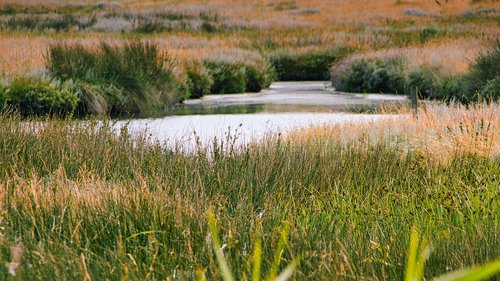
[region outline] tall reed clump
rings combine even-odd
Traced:
[[[165,111],[175,103],[180,101],[186,97],[187,89],[184,81],[177,77],[174,70],[175,64],[172,58],[162,51],[155,44],[140,42],[132,42],[119,45],[115,44],[102,43],[97,49],[89,49],[79,45],[72,45],[60,44],[51,46],[48,55],[47,69],[51,77],[65,81],[72,80],[75,90],[78,94],[80,101],[78,106],[79,114],[140,114],[155,111]]]
[[[409,230],[414,226],[434,244],[433,251],[426,264],[424,278],[429,279],[452,270],[489,262],[500,256],[500,211],[498,181],[500,166],[498,159],[498,110],[490,106],[460,109],[466,112],[460,116],[451,111],[445,124],[440,113],[416,120],[407,115],[393,121],[393,127],[376,127],[377,123],[345,125],[345,130],[325,131],[322,137],[299,141],[289,138],[271,138],[241,148],[225,143],[188,154],[150,142],[147,136],[131,136],[124,127],[120,131],[109,122],[71,122],[64,120],[21,120],[15,116],[0,116],[0,274],[0,279],[8,279],[14,272],[21,280],[96,280],[195,279],[200,270],[210,281],[223,276],[215,254],[222,252],[235,280],[249,280],[258,271],[277,276],[299,256],[301,261],[290,280],[348,280],[373,279],[404,280],[407,246],[410,242]],[[220,247],[214,248],[215,233],[210,236],[206,215],[210,209],[217,220],[217,236]],[[431,164],[426,157],[434,148],[447,151],[447,161]],[[412,143],[430,122],[438,123],[430,128],[440,134],[429,134]],[[483,144],[485,152],[461,148]],[[288,237],[283,238],[283,222],[289,222]],[[471,124],[462,121],[467,115]],[[253,267],[260,263],[260,270]]]

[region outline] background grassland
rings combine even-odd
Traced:
[[[0,70],[9,74],[23,73],[27,69],[44,69],[43,56],[49,44],[55,40],[82,41],[89,45],[99,45],[103,38],[119,41],[132,38],[158,40],[164,48],[180,59],[205,59],[223,55],[235,55],[241,59],[251,54],[267,56],[269,52],[288,53],[306,53],[312,50],[323,52],[336,47],[347,47],[365,52],[375,50],[417,46],[425,50],[427,43],[442,43],[453,50],[458,47],[449,41],[467,39],[462,42],[474,49],[482,45],[489,45],[489,41],[499,37],[498,25],[499,11],[494,1],[473,2],[466,0],[449,1],[438,6],[435,1],[358,1],[354,2],[338,1],[268,1],[264,2],[234,1],[213,1],[209,3],[197,1],[158,1],[137,3],[125,1],[106,2],[86,1],[72,3],[57,1],[40,3],[27,1],[21,5],[14,1],[3,1],[0,15],[2,47]],[[66,29],[31,25],[15,27],[8,23],[14,19],[23,19],[31,17],[44,17],[45,21],[69,20]],[[21,48],[11,48],[13,43]]]
[[[67,71],[79,73],[83,70],[76,66],[82,58],[86,60],[84,85],[79,81],[72,86],[80,101],[75,110],[78,115],[96,114],[113,115],[146,115],[167,113],[173,104],[189,97],[200,97],[206,94],[257,92],[275,80],[332,80],[335,87],[341,91],[396,93],[435,99],[468,103],[480,99],[498,99],[500,77],[496,77],[465,79],[464,75],[472,71],[477,57],[498,46],[500,8],[492,1],[448,1],[438,4],[434,1],[367,1],[348,3],[344,1],[280,1],[252,2],[244,1],[188,2],[160,1],[135,3],[126,1],[110,2],[83,1],[72,3],[54,1],[45,3],[5,1],[0,5],[0,73],[7,82],[3,89],[19,76],[66,81],[69,75],[54,71],[54,65],[68,64]],[[99,61],[99,54],[108,53],[100,58],[117,58],[130,44],[150,46],[157,54],[154,58],[143,52],[142,67],[135,69],[118,66],[126,64],[126,60],[118,59],[101,63],[112,70],[89,66],[92,57]],[[146,79],[151,73],[146,64],[164,66],[155,68],[156,74],[169,73],[164,86]],[[87,54],[83,58],[71,49]],[[126,80],[136,81],[124,86]],[[56,45],[66,45],[66,50]],[[137,52],[131,57],[139,58]]]
[[[290,224],[290,235],[281,265],[289,264],[295,256],[302,259],[293,280],[403,279],[410,229],[415,226],[432,242],[433,252],[425,269],[427,279],[450,270],[490,261],[500,256],[500,196],[498,186],[500,170],[500,126],[498,104],[463,107],[421,107],[418,120],[406,115],[392,121],[309,129],[279,138],[272,136],[260,143],[237,149],[231,137],[210,148],[201,148],[194,154],[149,143],[147,136],[130,136],[125,128],[118,133],[107,121],[83,121],[26,119],[10,114],[0,115],[0,279],[20,280],[121,280],[194,279],[196,271],[201,268],[211,280],[221,277],[212,247],[205,213],[211,209],[216,215],[225,254],[238,280],[250,279],[254,237],[263,231],[263,272],[269,270],[284,220]],[[120,1],[106,4],[93,1],[24,1],[4,0],[0,6],[0,71],[1,79],[0,92],[7,93],[7,85],[17,84],[29,98],[38,97],[41,90],[56,101],[64,94],[71,102],[76,92],[95,99],[76,105],[77,110],[114,112],[113,105],[127,105],[120,96],[128,86],[155,89],[156,81],[141,80],[135,85],[121,85],[112,79],[141,75],[122,65],[123,49],[129,41],[154,45],[157,52],[177,60],[170,73],[182,82],[176,85],[196,96],[221,90],[220,74],[231,74],[236,89],[267,86],[274,74],[270,69],[290,60],[289,67],[277,68],[279,76],[292,75],[298,66],[324,70],[326,65],[364,59],[382,61],[377,67],[396,57],[406,62],[405,70],[441,68],[445,76],[467,73],[479,54],[485,52],[499,36],[498,11],[495,1],[449,1],[438,6],[435,1],[228,1]],[[24,76],[38,78],[48,76],[48,54],[52,45],[80,49],[82,55],[101,58],[103,42],[112,47],[112,63],[99,66],[91,65],[66,80],[65,73],[52,76],[62,81],[29,82]],[[310,59],[333,50],[349,50],[329,56],[310,67]],[[0,104],[12,101],[10,94],[0,96]],[[112,66],[117,76],[102,76]],[[42,104],[32,110],[50,111]],[[71,54],[58,62],[79,56]]]
[[[119,134],[103,123],[86,122],[78,125],[58,120],[41,123],[35,120],[20,123],[15,117],[1,117],[0,122],[0,180],[1,202],[0,259],[3,265],[13,259],[12,249],[23,250],[16,273],[20,279],[66,280],[86,278],[120,280],[129,279],[193,279],[198,268],[202,268],[210,279],[220,276],[209,238],[205,212],[212,209],[217,218],[225,254],[239,279],[251,278],[252,241],[261,225],[263,234],[263,272],[270,267],[283,221],[289,221],[291,230],[282,265],[288,264],[293,257],[300,256],[301,262],[294,280],[344,280],[385,277],[394,280],[403,278],[410,229],[414,225],[431,240],[434,249],[424,274],[430,277],[455,269],[492,260],[500,256],[499,201],[498,176],[500,172],[498,153],[498,105],[482,106],[473,109],[436,107],[420,111],[420,121],[407,117],[409,121],[317,129],[277,139],[273,138],[239,149],[233,146],[230,138],[212,148],[189,154],[149,144],[146,137],[132,137],[124,129]],[[3,278],[10,278],[6,267],[1,266],[0,273]]]

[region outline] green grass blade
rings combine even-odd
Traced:
[[[484,280],[494,276],[500,273],[500,258],[497,261],[491,262],[479,267],[475,268],[471,268],[455,271],[438,277],[433,280],[436,281],[475,281]]]
[[[270,281],[275,279],[278,272],[282,254],[285,247],[286,246],[290,227],[289,223],[285,223],[282,229],[279,242],[278,243],[275,253],[273,262],[272,262],[270,270],[268,275],[266,279]]]
[[[412,229],[410,238],[410,242],[408,250],[408,255],[406,268],[405,281],[409,281],[416,280],[417,259],[419,242],[419,237],[418,232],[414,229]]]
[[[222,273],[223,279],[225,281],[234,281],[234,278],[232,273],[223,254],[221,247],[217,229],[216,224],[215,216],[212,212],[208,212],[207,214],[209,225],[210,232],[212,236],[212,239],[213,243],[212,243],[220,269]]]
[[[261,271],[262,251],[262,241],[260,236],[258,236],[254,241],[254,247],[253,258],[252,281],[259,281],[261,276]]]
[[[285,269],[274,281],[285,281],[289,279],[292,276],[296,269],[299,263],[299,258],[295,258],[290,265],[288,265]]]
[[[197,278],[198,281],[207,281],[207,278],[206,277],[203,269],[200,268],[196,270],[196,274]]]
[[[414,274],[413,280],[423,280],[424,275],[425,263],[428,258],[430,253],[430,249],[427,244],[427,242],[424,238],[419,245],[418,256],[415,269]]]

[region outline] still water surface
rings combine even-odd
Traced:
[[[158,141],[170,147],[178,146],[186,148],[195,147],[197,142],[203,145],[210,145],[214,139],[223,140],[228,136],[236,137],[236,144],[245,144],[259,139],[269,134],[284,133],[290,130],[312,126],[317,126],[347,122],[368,122],[389,117],[385,115],[361,114],[346,113],[354,111],[360,108],[375,107],[390,103],[406,103],[407,99],[403,96],[387,95],[367,95],[339,93],[328,87],[328,82],[280,82],[274,84],[268,89],[256,94],[213,95],[197,100],[189,100],[178,106],[174,115],[161,118],[145,119],[135,119],[127,121],[119,121],[116,125],[117,130],[126,125],[130,133],[135,134],[147,133],[153,141]]]

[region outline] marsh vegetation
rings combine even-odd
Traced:
[[[195,1],[65,1],[3,0],[0,7],[0,280],[219,280],[271,280],[282,272],[292,280],[402,280],[410,275],[427,280],[454,270],[494,261],[500,257],[500,120],[499,109],[500,10],[496,1],[321,1]],[[112,121],[114,117],[165,116],[187,99],[222,94],[260,91],[279,81],[328,80],[340,92],[305,96],[300,99],[317,98],[323,107],[337,94],[355,104],[360,98],[351,92],[405,95],[415,99],[415,108],[352,108],[365,113],[363,121],[305,126],[289,131],[271,132],[249,142],[240,142],[234,133],[205,142],[195,135],[189,151],[178,145],[168,145],[148,131],[134,131],[134,121]],[[292,104],[305,90],[278,97]],[[233,96],[213,96],[197,102],[205,104]],[[386,118],[372,118],[371,112],[392,115]]]

